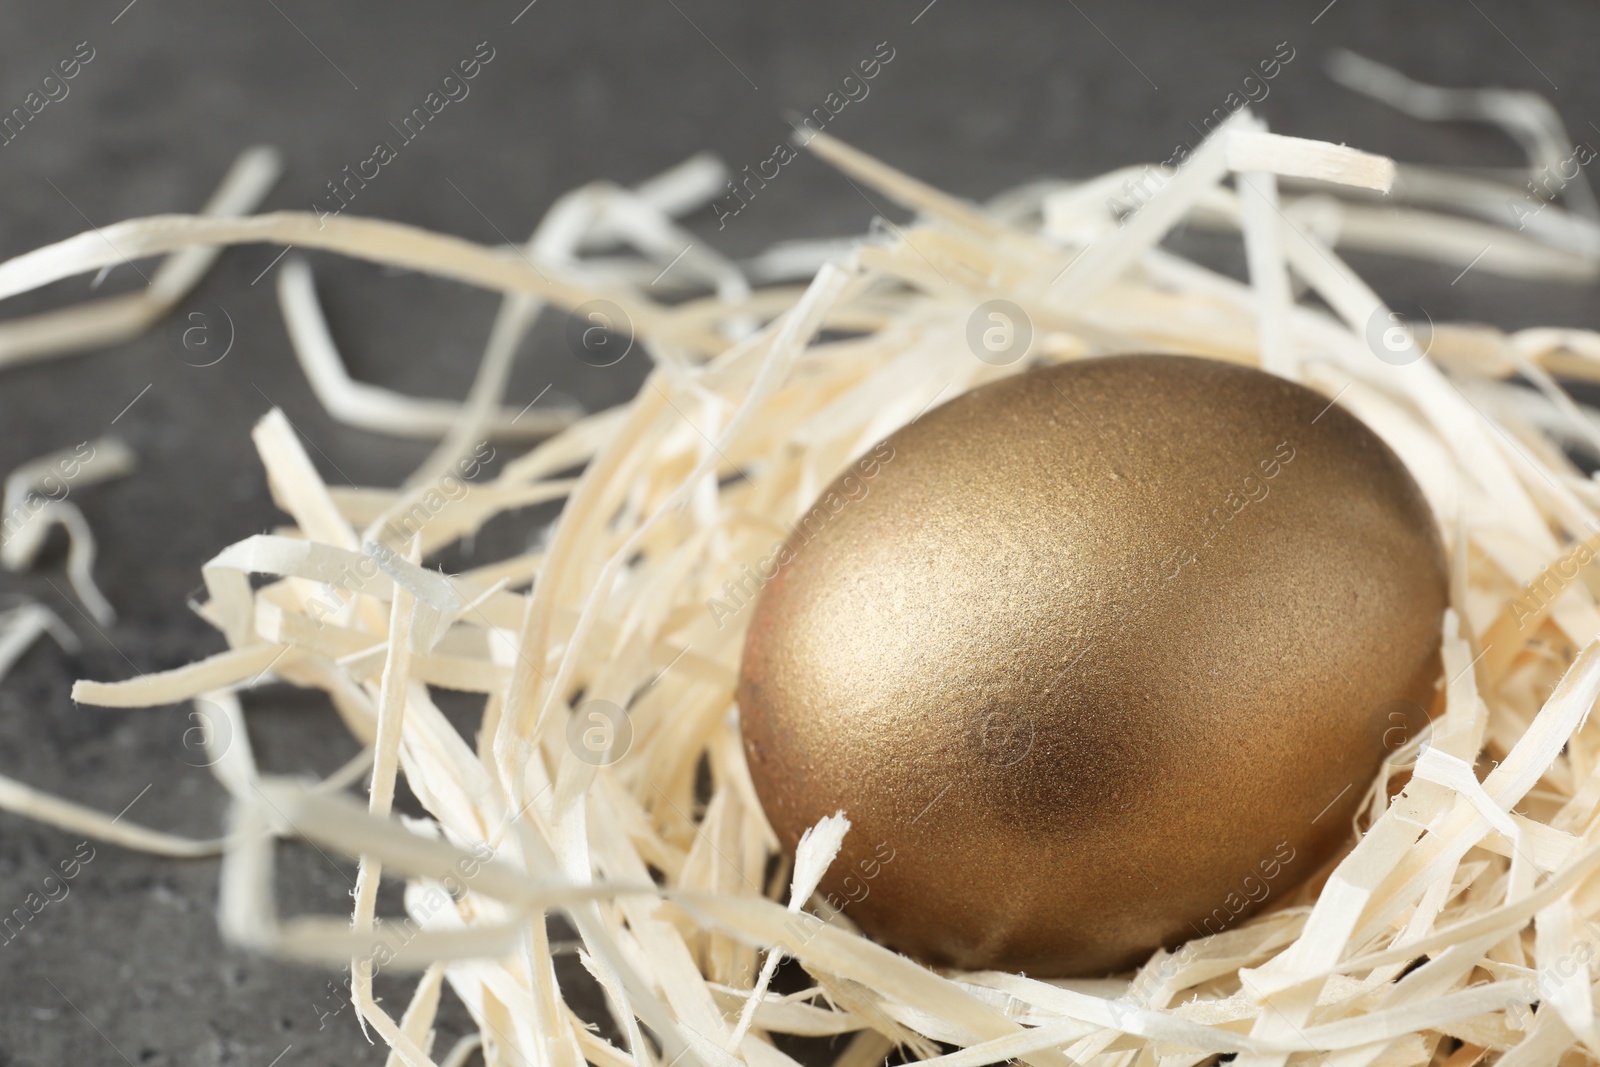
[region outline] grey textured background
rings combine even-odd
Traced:
[[[324,5],[298,0],[96,2],[5,6],[0,45],[0,111],[7,111],[81,40],[97,57],[0,157],[0,255],[9,256],[116,219],[197,208],[241,146],[266,142],[284,149],[288,169],[266,206],[305,209],[343,165],[356,163],[480,40],[497,50],[465,100],[450,106],[363,191],[351,212],[397,219],[487,242],[524,237],[555,195],[594,177],[632,183],[705,148],[738,166],[764,159],[784,133],[784,112],[812,108],[878,41],[891,41],[897,57],[829,130],[955,193],[980,198],[1039,174],[1082,175],[1162,157],[1282,40],[1297,50],[1259,109],[1276,129],[1435,163],[1514,162],[1514,145],[1482,127],[1418,125],[1333,86],[1320,70],[1327,49],[1342,44],[1438,83],[1519,85],[1549,94],[1576,137],[1600,144],[1600,100],[1591,73],[1600,14],[1593,4],[1516,5],[1507,0],[1161,4],[893,0],[876,4],[668,0]],[[325,478],[391,484],[423,456],[423,447],[335,425],[314,401],[290,354],[268,277],[251,285],[279,250],[262,246],[229,250],[195,296],[227,307],[239,331],[230,357],[204,371],[179,362],[161,331],[126,346],[0,374],[0,473],[32,456],[97,436],[148,386],[114,428],[140,455],[137,476],[73,493],[104,541],[97,576],[123,617],[98,633],[67,600],[59,545],[33,574],[0,575],[0,595],[25,592],[55,607],[84,637],[80,655],[39,644],[0,687],[0,771],[114,813],[138,798],[128,818],[195,836],[219,831],[220,792],[183,745],[183,709],[115,712],[73,706],[70,681],[166,668],[221,648],[221,640],[183,606],[217,548],[277,523],[247,433],[273,401],[316,444]],[[319,1026],[326,973],[252,957],[222,945],[214,925],[215,863],[162,861],[102,845],[70,889],[0,950],[0,1066],[67,1063],[308,1065],[381,1062],[347,1011]],[[485,337],[496,298],[461,287],[319,256],[316,263],[330,323],[357,377],[419,394],[461,396]],[[1530,324],[1600,325],[1590,289],[1506,281],[1354,256],[1385,296],[1421,300],[1436,317]],[[816,159],[801,158],[720,234],[709,211],[690,225],[729,253],[748,254],[781,237],[860,233],[873,209]],[[268,771],[325,773],[354,751],[321,701],[283,688],[247,700],[256,752]],[[595,408],[630,396],[644,370],[636,357],[603,371],[576,362],[548,323],[525,348],[511,399],[523,403],[548,385]],[[0,913],[12,909],[73,851],[76,838],[0,815]],[[291,909],[345,911],[353,868],[290,851],[284,882]],[[84,297],[82,277],[12,302],[7,315]],[[1189,246],[1231,270],[1243,265],[1231,243],[1192,239]],[[446,998],[439,1052],[466,1027],[464,1012]],[[125,291],[140,280],[122,266],[101,291]],[[409,985],[381,980],[397,1012]]]

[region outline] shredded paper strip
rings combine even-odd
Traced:
[[[741,263],[715,253],[674,220],[722,195],[723,170],[703,156],[633,190],[597,183],[559,200],[524,246],[493,248],[383,220],[249,213],[278,169],[272,152],[248,152],[203,214],[124,221],[0,263],[0,297],[140,256],[170,256],[148,292],[0,324],[0,363],[45,359],[134,335],[171,309],[226,244],[274,241],[429,273],[499,291],[505,299],[467,400],[405,397],[349,379],[322,318],[308,265],[286,259],[278,288],[295,351],[329,412],[359,427],[439,441],[425,466],[398,488],[330,488],[280,412],[264,417],[253,437],[287,528],[224,548],[205,566],[201,613],[227,637],[228,651],[162,674],[78,683],[77,701],[117,709],[194,701],[230,811],[215,840],[179,839],[0,778],[0,806],[128,846],[176,856],[223,855],[221,926],[239,945],[350,970],[358,1013],[400,1064],[536,1064],[542,1067],[795,1067],[774,1035],[833,1037],[837,1067],[872,1067],[894,1053],[941,1067],[1200,1064],[1230,1053],[1238,1066],[1588,1063],[1600,1054],[1593,985],[1600,918],[1600,730],[1589,716],[1600,690],[1600,487],[1571,457],[1600,458],[1600,415],[1567,396],[1557,378],[1600,381],[1600,334],[1402,321],[1340,255],[1348,247],[1565,285],[1600,275],[1600,231],[1586,177],[1550,184],[1571,141],[1548,105],[1526,94],[1435,89],[1347,55],[1335,76],[1416,116],[1498,123],[1529,151],[1527,168],[1467,176],[1274,133],[1241,110],[1169,174],[1132,167],[1089,180],[1035,182],[980,205],[961,201],[821,133],[797,132],[804,146],[913,218],[854,240],[792,242]],[[764,557],[847,462],[936,402],[1027,366],[1126,351],[1192,353],[1259,367],[1305,383],[1360,416],[1403,457],[1435,510],[1452,562],[1452,607],[1441,622],[1445,676],[1430,733],[1399,745],[1369,790],[1346,853],[1301,890],[1239,927],[1155,954],[1133,975],[1089,981],[933,970],[871,942],[813,892],[849,828],[848,811],[815,827],[796,862],[781,861],[743,763],[733,699],[744,618],[707,607],[744,566]],[[593,415],[557,403],[520,410],[503,396],[516,347],[538,315],[608,300],[653,368],[634,401]],[[244,731],[250,690],[274,682],[319,689],[364,753],[321,783],[261,775]],[[73,537],[72,586],[95,617],[111,611],[92,583],[92,539],[78,509],[48,498],[49,455],[7,481],[6,566],[29,566],[47,523],[65,523]],[[360,862],[354,915],[280,916],[273,894],[274,853],[290,837]],[[561,515],[536,549],[447,577],[428,561],[499,514],[556,499]],[[611,1015],[603,1030],[576,1014],[558,980],[545,917],[565,915]],[[976,358],[966,336],[975,307],[998,298],[1019,307],[1032,329],[1027,357],[1002,366]],[[1178,256],[1161,243],[1181,223],[1238,234],[1249,266],[1245,283]],[[42,634],[73,640],[59,618],[27,602],[0,613],[0,669]],[[450,1050],[433,1048],[434,1020],[446,987],[466,1005],[480,1032]],[[438,688],[480,694],[484,710],[474,741],[463,740],[431,698]],[[416,971],[414,997],[398,1018],[371,993],[375,971]],[[481,478],[461,475],[488,438],[541,440]],[[404,881],[406,916],[376,915],[380,880]],[[402,820],[390,810],[402,776],[429,816]],[[132,454],[106,440],[96,478],[132,470]],[[803,969],[800,992],[773,991],[781,966]]]

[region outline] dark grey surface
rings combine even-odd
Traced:
[[[240,147],[266,141],[284,149],[288,170],[266,206],[306,210],[340,168],[355,162],[482,40],[496,50],[466,99],[451,105],[361,193],[351,212],[402,220],[483,241],[523,238],[556,194],[595,177],[632,183],[705,148],[739,166],[765,159],[785,131],[784,112],[811,108],[884,39],[897,50],[864,101],[849,106],[829,130],[948,190],[978,198],[1039,174],[1085,175],[1133,161],[1157,161],[1283,40],[1297,51],[1260,108],[1275,129],[1437,163],[1513,162],[1514,145],[1479,126],[1421,126],[1333,86],[1320,71],[1327,49],[1342,44],[1438,83],[1519,85],[1549,94],[1576,137],[1600,144],[1600,93],[1590,75],[1600,16],[1592,4],[1433,3],[1327,2],[1134,5],[1092,0],[1063,4],[901,0],[877,5],[641,0],[628,4],[547,0],[494,3],[333,6],[290,0],[7,4],[0,42],[0,111],[10,110],[78,41],[89,40],[96,57],[0,157],[0,255],[10,256],[108,221],[198,207]],[[139,797],[128,818],[202,837],[219,831],[220,792],[183,743],[183,709],[118,712],[74,707],[67,694],[74,677],[114,678],[172,666],[221,648],[221,640],[183,606],[205,560],[223,545],[277,523],[247,436],[251,423],[276,402],[317,446],[325,478],[391,484],[423,456],[423,447],[335,425],[314,401],[290,354],[268,277],[253,285],[277,248],[229,250],[195,297],[225,305],[238,327],[237,347],[222,364],[202,371],[179,362],[161,332],[116,349],[0,373],[0,473],[35,455],[97,436],[148,386],[114,428],[140,455],[136,477],[73,493],[104,542],[96,575],[123,617],[100,634],[67,599],[59,549],[34,573],[0,576],[0,594],[28,593],[55,607],[85,639],[76,657],[41,643],[0,687],[0,771],[114,813]],[[346,1011],[318,1027],[326,973],[252,957],[221,945],[214,923],[215,863],[160,860],[101,845],[69,890],[0,950],[0,1063],[270,1064],[381,1063]],[[420,394],[460,396],[482,345],[496,298],[457,286],[319,256],[316,262],[331,325],[357,377]],[[1505,281],[1477,271],[1450,287],[1451,270],[1354,258],[1387,297],[1423,300],[1436,318],[1598,326],[1591,289]],[[729,253],[748,254],[777,238],[862,232],[874,210],[822,163],[802,157],[720,233],[709,211],[690,225]],[[247,700],[258,758],[270,772],[326,772],[355,750],[320,699],[283,689]],[[594,407],[628,397],[643,373],[637,359],[600,371],[570,358],[552,325],[526,346],[511,398],[524,403],[547,384]],[[19,905],[76,846],[75,837],[0,815],[0,913]],[[346,911],[352,868],[289,852],[284,883],[289,910]],[[84,296],[81,277],[13,302],[6,315]],[[466,1027],[465,1012],[447,998],[439,1054]],[[1226,241],[1202,249],[1236,270],[1243,257]],[[103,291],[130,289],[140,279],[122,266]],[[394,1012],[409,985],[385,981]]]

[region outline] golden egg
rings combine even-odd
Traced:
[[[1059,976],[1104,973],[1134,965],[1154,949],[1229,928],[1283,896],[1352,839],[1352,819],[1384,755],[1415,734],[1434,695],[1447,582],[1443,551],[1428,504],[1400,459],[1358,419],[1309,389],[1254,369],[1185,356],[1116,356],[1033,370],[973,390],[916,419],[853,463],[794,528],[752,615],[737,689],[747,762],[769,821],[790,853],[807,827],[841,809],[853,825],[822,889],[868,935],[931,963]]]

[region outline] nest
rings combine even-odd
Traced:
[[[114,708],[197,702],[212,770],[233,799],[227,831],[214,841],[181,839],[0,779],[0,805],[104,840],[175,856],[223,855],[221,925],[235,943],[297,959],[349,967],[359,1016],[392,1048],[390,1063],[459,1065],[480,1046],[487,1064],[794,1067],[774,1035],[836,1036],[836,1067],[871,1067],[893,1054],[943,1067],[1021,1060],[1033,1065],[1321,1062],[1360,1065],[1586,1062],[1600,1052],[1591,983],[1600,900],[1600,734],[1588,718],[1600,689],[1600,489],[1572,457],[1600,455],[1600,419],[1568,398],[1554,376],[1600,380],[1600,334],[1404,321],[1341,259],[1348,246],[1520,277],[1592,280],[1600,263],[1600,228],[1584,178],[1565,179],[1569,143],[1547,103],[1521,93],[1434,89],[1346,55],[1335,73],[1421,117],[1477,117],[1500,124],[1529,149],[1529,169],[1471,174],[1402,166],[1352,149],[1276,135],[1240,109],[1180,163],[1023,186],[980,206],[954,199],[823,134],[800,128],[796,140],[842,170],[862,191],[915,214],[854,241],[786,243],[742,264],[717,255],[672,220],[724,193],[721,167],[701,158],[634,189],[594,184],[558,201],[525,247],[491,248],[375,219],[248,213],[276,169],[271,154],[247,154],[205,214],[127,221],[0,263],[0,297],[141,256],[169,255],[148,291],[0,325],[0,365],[134,336],[174,307],[223,244],[265,241],[319,249],[468,282],[505,294],[477,379],[464,403],[402,396],[349,380],[318,309],[309,267],[287,262],[278,287],[295,348],[329,410],[357,426],[438,439],[431,458],[399,489],[326,486],[280,412],[253,431],[274,497],[294,525],[229,546],[206,565],[202,614],[228,638],[228,651],[167,673],[76,685],[77,701]],[[1403,457],[1438,515],[1452,565],[1451,608],[1441,621],[1445,683],[1430,736],[1408,739],[1371,783],[1347,853],[1296,895],[1236,928],[1155,954],[1132,976],[1090,981],[931,970],[866,939],[813,893],[849,825],[824,819],[793,858],[782,857],[748,780],[732,701],[746,614],[713,610],[726,582],[766,555],[845,464],[935,403],[1030,365],[1129,351],[1181,352],[1257,366],[1307,384],[1361,417]],[[536,316],[564,308],[596,344],[638,344],[655,365],[635,400],[599,414],[502,402],[514,350]],[[239,694],[274,681],[322,690],[364,753],[320,783],[260,775],[251,754]],[[272,884],[275,843],[288,837],[360,861],[353,917],[278,915]],[[534,549],[449,577],[425,562],[503,512],[563,500],[548,537]],[[563,1000],[545,917],[565,914],[612,1016],[604,1032]],[[35,545],[41,523],[64,522],[75,540],[74,582],[90,606],[92,542],[82,518],[38,503],[49,456],[6,494]],[[1159,243],[1180,222],[1242,234],[1248,285],[1179,257]],[[968,342],[975,308],[1007,300],[1031,333],[1024,356],[989,360]],[[27,604],[0,617],[0,664],[43,632],[70,639],[50,613]],[[433,1060],[433,1024],[447,982],[480,1031]],[[475,746],[459,736],[429,696],[440,687],[483,696]],[[399,1019],[372,998],[373,973],[421,971]],[[484,441],[542,437],[483,478]],[[380,878],[404,879],[406,916],[375,916]],[[391,812],[399,774],[429,813],[409,820]],[[668,269],[701,291],[676,303],[654,298]],[[801,987],[780,995],[768,986],[785,958]]]

